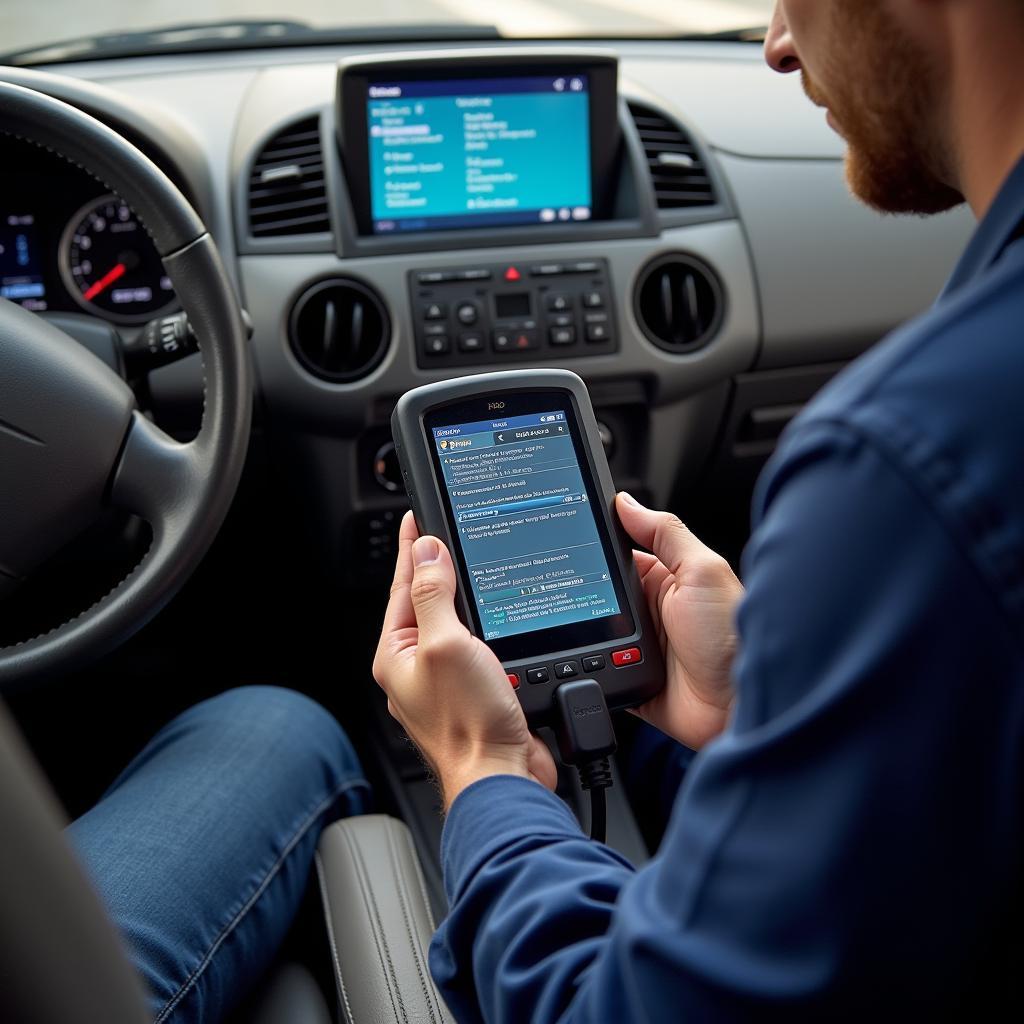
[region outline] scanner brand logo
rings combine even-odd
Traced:
[[[488,410],[491,411],[504,409],[506,404],[506,403],[502,401],[500,402],[488,402]]]
[[[573,708],[572,712],[573,718],[583,718],[595,714],[600,714],[602,710],[600,705],[595,704],[592,705]]]

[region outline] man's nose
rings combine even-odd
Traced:
[[[766,62],[775,71],[784,74],[799,70],[800,64],[782,7],[782,3],[777,0],[765,40],[764,51]]]

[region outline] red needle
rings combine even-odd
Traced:
[[[126,271],[126,267],[124,263],[118,263],[101,278],[92,284],[84,294],[83,296],[86,301],[92,300],[110,285],[120,278]]]

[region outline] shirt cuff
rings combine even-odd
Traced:
[[[443,829],[441,851],[446,893],[450,904],[454,902],[482,864],[500,850],[521,839],[561,838],[576,839],[585,838],[575,817],[564,802],[540,783],[519,776],[499,775],[477,780],[460,793],[451,806]]]

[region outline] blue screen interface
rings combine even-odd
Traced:
[[[585,73],[528,77],[409,82],[376,82],[369,85],[367,108],[372,222],[374,233],[452,229],[463,227],[583,221],[592,217],[592,200],[588,77]]]
[[[32,310],[43,310],[47,308],[45,286],[40,263],[36,234],[34,214],[19,213],[5,215],[0,221],[0,296]]]
[[[431,428],[485,641],[617,614],[619,604],[564,410]]]

